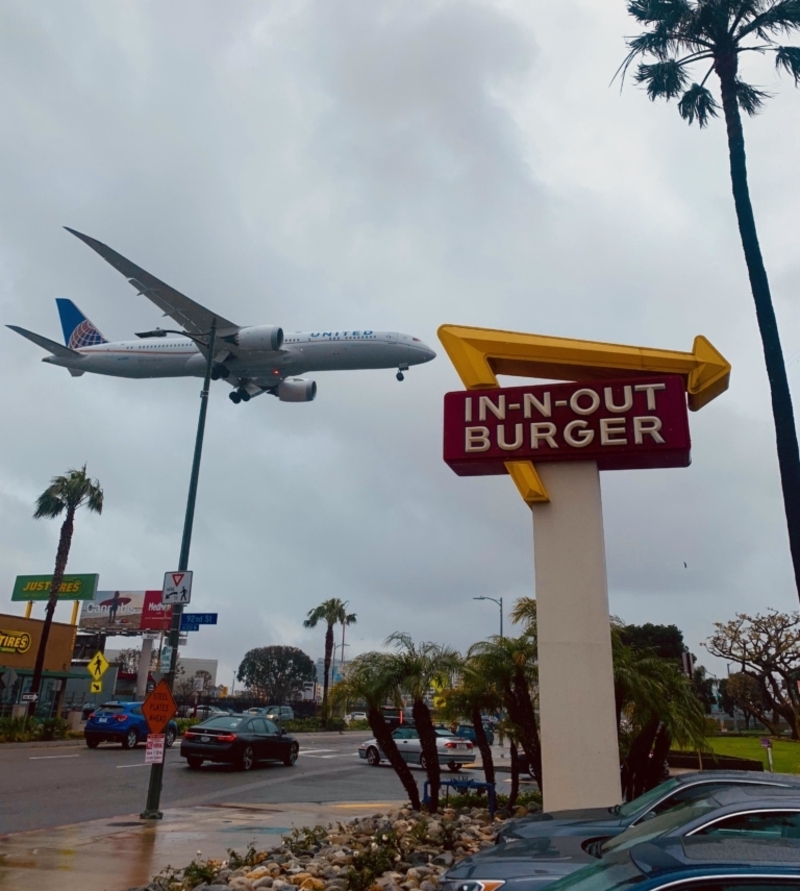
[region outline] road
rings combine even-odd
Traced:
[[[150,769],[144,765],[144,745],[128,751],[107,743],[92,751],[80,742],[50,747],[0,746],[3,806],[0,810],[0,834],[43,828],[140,812],[145,805]],[[261,765],[246,773],[224,765],[204,765],[200,771],[189,771],[179,753],[179,742],[167,752],[161,807],[185,807],[231,803],[312,802],[387,800],[406,798],[402,787],[391,767],[370,768],[357,755],[358,744],[370,735],[366,733],[297,734],[301,747],[297,764],[291,768],[275,764]],[[420,789],[425,778],[421,770],[414,769]]]

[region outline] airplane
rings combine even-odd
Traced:
[[[136,334],[137,340],[110,343],[70,299],[56,298],[65,342],[65,346],[14,324],[6,326],[51,353],[41,361],[65,368],[76,378],[87,372],[129,378],[203,377],[207,368],[209,333],[214,321],[216,325],[216,338],[211,377],[215,380],[224,379],[234,388],[228,397],[236,404],[267,392],[283,402],[310,402],[316,397],[317,383],[296,376],[304,373],[337,370],[397,368],[396,378],[401,381],[410,367],[433,360],[437,354],[417,337],[396,332],[365,330],[301,332],[285,335],[281,327],[272,325],[240,326],[195,302],[94,238],[65,227],[127,278],[131,285],[177,323],[183,332],[168,332],[161,328]]]

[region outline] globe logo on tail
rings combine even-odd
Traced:
[[[104,338],[93,324],[88,319],[84,319],[75,328],[70,336],[68,346],[71,349],[78,349],[85,347],[101,344],[106,342]]]

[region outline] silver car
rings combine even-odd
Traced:
[[[436,729],[438,754],[440,764],[446,764],[451,771],[460,770],[463,764],[473,761],[473,744],[468,740],[453,736],[448,730]],[[392,734],[401,755],[406,762],[419,765],[425,770],[426,765],[418,732],[414,726],[403,725],[394,730]],[[378,766],[381,762],[389,760],[380,748],[375,738],[363,742],[358,751],[359,756],[372,766]]]

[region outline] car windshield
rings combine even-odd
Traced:
[[[617,807],[614,811],[622,816],[632,816],[642,810],[647,809],[650,805],[659,800],[662,796],[676,788],[680,784],[676,778],[672,778],[631,801]]]
[[[444,737],[451,738],[456,735],[448,729],[436,729],[435,732],[438,737]]]
[[[235,729],[241,726],[246,719],[245,716],[239,716],[225,715],[211,718],[201,724],[203,725],[196,725],[194,729],[203,729],[207,728],[222,729]]]
[[[705,799],[698,801],[687,802],[650,819],[629,828],[618,836],[607,841],[601,848],[602,856],[616,850],[623,850],[633,845],[647,841],[683,825],[705,814],[718,808],[719,804],[711,799]]]
[[[116,713],[126,711],[125,706],[121,705],[104,705],[94,713],[97,715],[108,715]]]
[[[622,863],[615,857],[613,862],[603,862],[585,867],[548,885],[548,891],[612,891],[612,889],[625,889],[643,880],[645,876],[635,865],[632,861],[626,858]]]

